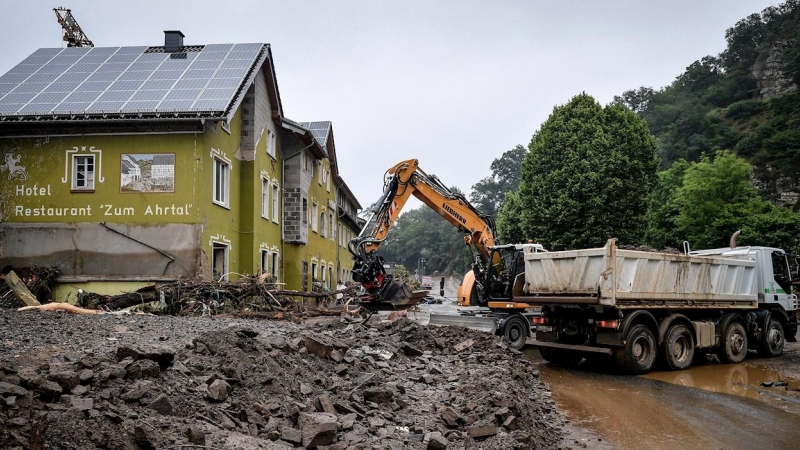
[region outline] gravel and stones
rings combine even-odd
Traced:
[[[390,323],[374,318],[367,323],[337,318],[318,320],[315,325],[278,321],[136,315],[71,316],[63,313],[19,312],[0,309],[0,448],[109,449],[191,448],[197,446],[219,449],[317,448],[322,449],[505,449],[512,448],[553,449],[562,447],[562,422],[536,370],[519,352],[511,351],[498,337],[458,327],[425,327],[403,318]]]

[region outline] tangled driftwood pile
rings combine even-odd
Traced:
[[[118,311],[130,308],[152,313],[174,315],[209,315],[228,314],[273,317],[277,314],[292,314],[315,315],[338,314],[344,310],[342,306],[330,306],[334,303],[345,303],[357,293],[357,285],[352,285],[340,290],[331,292],[315,287],[314,292],[306,292],[281,289],[281,285],[265,275],[246,275],[234,281],[212,281],[188,279],[146,287],[136,291],[115,295],[107,295],[79,291],[77,306],[89,310]],[[22,273],[31,274],[23,279],[31,292],[48,292],[54,283],[57,272],[51,268],[45,269],[31,268]],[[7,286],[0,289],[0,298],[10,297],[11,301],[3,302],[2,307],[13,307],[21,306]],[[74,307],[71,312],[80,312]],[[37,295],[41,299],[45,298],[41,295]]]

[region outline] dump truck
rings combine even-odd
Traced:
[[[651,371],[658,363],[669,371],[689,368],[697,355],[715,353],[721,362],[734,363],[742,361],[751,349],[764,356],[778,356],[783,352],[785,340],[796,342],[798,298],[792,292],[792,281],[800,276],[790,272],[790,255],[777,247],[737,246],[734,237],[729,248],[692,251],[687,246],[684,252],[678,254],[622,249],[613,238],[600,248],[550,252],[524,252],[524,270],[515,278],[513,302],[541,307],[541,314],[531,318],[535,331],[535,345],[545,360],[565,366],[577,365],[583,358],[612,359],[629,372],[641,374]]]

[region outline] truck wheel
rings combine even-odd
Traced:
[[[656,340],[654,334],[647,326],[639,324],[632,327],[627,336],[624,347],[616,351],[617,362],[625,369],[635,374],[644,374],[652,370],[656,359]]]
[[[731,321],[723,332],[721,345],[717,353],[721,362],[726,363],[739,363],[744,359],[747,353],[748,345],[748,338],[744,327],[739,321]]]
[[[667,332],[662,346],[662,350],[668,370],[682,370],[691,366],[694,357],[695,349],[695,345],[693,337],[689,328],[681,324],[676,324],[671,326]]]
[[[784,349],[785,339],[783,328],[779,322],[771,318],[768,323],[762,339],[759,343],[758,352],[760,356],[767,357],[775,357],[781,355]]]
[[[510,347],[516,350],[520,350],[524,347],[530,332],[530,327],[525,317],[518,314],[514,314],[506,319],[503,326],[503,334],[506,340],[508,340]]]
[[[543,359],[554,365],[570,368],[577,366],[583,358],[579,353],[575,352],[545,347],[540,347],[539,350]]]

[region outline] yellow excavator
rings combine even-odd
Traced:
[[[375,204],[365,226],[359,235],[348,243],[348,248],[354,257],[353,279],[361,284],[360,305],[371,311],[406,309],[416,305],[426,295],[427,291],[412,292],[405,284],[396,280],[385,270],[383,258],[377,253],[406,203],[412,195],[436,212],[463,233],[465,244],[476,249],[477,254],[471,271],[465,275],[458,294],[458,305],[463,306],[481,306],[510,313],[522,311],[531,305],[513,300],[514,285],[523,271],[523,247],[529,247],[527,251],[545,251],[539,244],[521,244],[499,245],[496,241],[496,229],[493,217],[482,213],[469,202],[464,196],[449,189],[434,175],[429,175],[421,170],[417,159],[410,159],[397,164],[386,172],[383,194]]]

